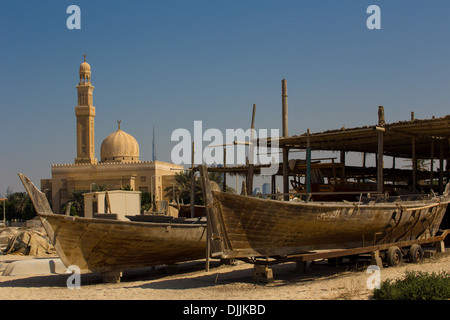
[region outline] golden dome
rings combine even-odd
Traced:
[[[139,146],[135,138],[129,134],[125,132],[120,129],[120,121],[118,130],[107,137],[103,142],[101,146],[101,161],[104,162],[112,161],[117,162],[139,162]]]
[[[86,54],[84,54],[83,57],[84,57],[84,61],[80,66],[80,72],[79,70],[80,75],[83,74],[89,74],[91,73],[91,69],[90,65],[86,62]]]
[[[91,69],[90,65],[86,62],[84,61],[80,66],[80,74],[85,73],[89,73],[89,74],[91,73]]]
[[[90,84],[91,80],[91,69],[90,65],[86,62],[86,55],[82,55],[84,56],[84,61],[80,66],[79,74],[80,78],[80,85],[85,84]]]

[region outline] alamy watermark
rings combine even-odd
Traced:
[[[66,23],[67,28],[70,30],[76,29],[79,30],[81,29],[81,10],[79,6],[75,5],[69,5],[71,6],[67,7],[66,13],[71,15],[67,18]]]
[[[81,271],[79,267],[75,265],[71,265],[67,268],[66,272],[67,274],[71,274],[68,278],[66,282],[66,285],[68,289],[80,289],[81,287]]]
[[[367,8],[366,13],[372,15],[367,18],[366,25],[369,30],[372,30],[377,29],[377,30],[381,29],[381,10],[379,6],[375,5],[371,5]]]
[[[248,163],[254,165],[266,165],[261,168],[261,175],[266,176],[274,175],[278,172],[279,166],[279,129],[261,129],[257,130],[253,129],[226,129],[224,135],[221,130],[214,128],[210,128],[203,132],[203,125],[202,121],[194,121],[194,131],[192,136],[190,131],[183,128],[179,128],[173,131],[170,140],[179,142],[172,148],[171,155],[171,161],[175,164],[181,165],[186,164],[192,164],[192,143],[194,143],[194,164],[205,164],[209,166],[220,165],[246,165],[248,157]],[[210,142],[204,149],[203,142]],[[268,140],[270,140],[270,147],[268,147]]]
[[[370,265],[365,272],[371,274],[366,281],[367,289],[371,290],[376,289],[380,289],[381,283],[381,271],[379,266],[375,265]]]

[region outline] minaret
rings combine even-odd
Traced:
[[[94,87],[91,83],[91,67],[86,61],[86,55],[84,55],[84,61],[80,66],[79,74],[80,76],[80,83],[76,86],[78,93],[78,104],[75,108],[75,114],[77,119],[76,123],[77,129],[77,158],[75,159],[75,163],[87,163],[92,164],[97,163],[97,159],[95,157],[95,145],[94,128],[95,108],[93,105],[93,93]]]

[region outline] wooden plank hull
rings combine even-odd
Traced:
[[[449,199],[449,195],[418,201],[401,201],[389,203],[372,203],[364,204],[340,202],[324,202],[318,203],[288,202],[255,198],[220,192],[213,192],[214,210],[209,213],[208,217],[217,230],[213,237],[221,240],[219,255],[225,258],[259,257],[294,254],[313,250],[332,249],[346,249],[370,245],[426,238],[435,235],[444,216]]]
[[[199,221],[195,223],[169,223],[147,222],[133,222],[103,219],[76,217],[53,214],[44,194],[38,190],[26,176],[19,174],[20,177],[55,248],[65,266],[76,265],[83,271],[102,272],[120,271],[128,269],[174,263],[205,258],[206,248],[206,224]]]
[[[217,209],[223,225],[225,248],[225,256],[230,257],[265,256],[291,254],[320,249],[333,249],[358,247],[370,244],[402,241],[434,236],[442,220],[447,204],[416,210],[408,211],[402,210],[397,204],[360,205],[333,203],[325,203],[311,204],[275,201],[214,192],[214,199],[218,204]],[[419,207],[417,202],[402,203],[402,207],[407,208]]]
[[[117,221],[72,217],[68,216],[39,214],[40,218],[56,249],[58,254],[65,265],[77,265],[82,271],[104,272],[175,263],[204,258],[206,247],[206,225],[135,222]]]

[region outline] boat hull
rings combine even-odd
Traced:
[[[406,211],[409,208],[417,207],[417,203],[402,203],[402,208],[394,204],[365,205],[334,203],[318,203],[310,204],[259,199],[224,193],[214,192],[217,211],[222,227],[224,246],[223,256],[227,258],[239,257],[285,255],[323,249],[343,249],[359,247],[369,245],[418,239],[435,236],[446,210],[447,204],[442,204],[428,208]]]
[[[350,202],[311,202],[279,201],[212,191],[207,178],[207,170],[205,166],[199,166],[206,205],[208,222],[211,226],[211,255],[226,258],[266,257],[299,254],[314,250],[346,249],[433,237],[438,230],[450,199],[449,194],[450,184],[447,187],[443,197],[422,197],[415,200],[406,200],[398,197],[383,199],[378,201]]]
[[[99,219],[80,218],[67,216],[39,214],[42,222],[53,243],[60,258],[65,266],[76,265],[83,271],[100,272],[105,272],[176,263],[186,261],[200,259],[205,257],[206,243],[206,225],[200,225],[135,222],[114,221]]]
[[[78,217],[59,215],[53,213],[44,194],[38,190],[26,176],[18,174],[32,200],[38,215],[59,256],[66,267],[73,265],[78,267],[82,272],[110,272],[150,266],[169,264],[205,258],[206,250],[206,224],[198,220],[193,222],[177,223],[140,222]]]

